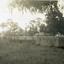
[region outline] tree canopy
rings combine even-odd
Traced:
[[[61,14],[58,8],[56,3],[55,5],[50,7],[50,11],[48,12],[46,16],[47,16],[46,22],[47,24],[47,33],[52,33],[54,35],[58,33],[58,32],[62,34],[64,34],[64,18],[62,14],[62,12]]]
[[[39,1],[25,0],[14,0],[10,3],[9,7],[11,8],[12,6],[12,10],[14,8],[16,8],[20,11],[26,11],[26,9],[27,9],[32,12],[37,12],[41,13],[45,12],[46,14],[46,18],[45,22],[47,23],[47,26],[45,26],[42,24],[40,25],[40,29],[41,33],[43,30],[46,34],[47,33],[54,35],[58,33],[58,32],[62,34],[64,34],[64,18],[62,14],[59,10],[58,6],[57,5],[57,1]],[[33,27],[33,23],[35,22],[31,23],[32,27]],[[30,26],[30,30],[31,32],[31,28]],[[35,28],[33,28],[33,29],[34,29]]]
[[[44,12],[46,10],[47,10],[46,13],[48,10],[50,5],[55,4],[53,3],[57,3],[57,1],[40,1],[34,0],[36,1],[32,0],[13,0],[9,5],[10,10],[11,9],[16,8],[20,11],[24,11],[25,9],[25,12],[27,8],[30,12],[37,12],[35,11]]]

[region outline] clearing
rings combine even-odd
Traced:
[[[16,42],[12,42],[14,41],[10,42],[8,40],[4,39],[5,40],[0,40],[0,64],[64,64],[64,50],[59,48],[53,47],[45,47],[38,45],[36,45],[33,43],[28,42],[30,43],[23,42],[25,43]]]

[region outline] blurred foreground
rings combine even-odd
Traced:
[[[64,50],[59,48],[49,47],[39,46],[41,45],[36,45],[35,42],[20,42],[18,41],[14,42],[16,41],[11,41],[4,39],[5,40],[1,39],[0,40],[0,64],[64,64]]]

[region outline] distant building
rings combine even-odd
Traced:
[[[44,33],[42,32],[38,32],[40,33],[37,33],[33,36],[44,36]]]

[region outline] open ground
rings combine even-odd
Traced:
[[[46,47],[48,46],[45,47],[40,45],[36,45],[34,41],[33,43],[31,42],[20,42],[16,41],[18,42],[10,41],[6,39],[2,40],[4,39],[0,39],[0,64],[64,64],[64,50],[60,48],[54,47]]]

